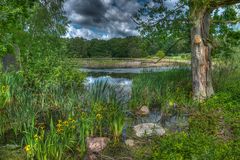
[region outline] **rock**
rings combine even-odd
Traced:
[[[139,124],[135,126],[134,125],[134,130],[136,134],[136,136],[141,137],[146,136],[144,135],[149,136],[156,134],[155,135],[161,136],[165,134],[165,132],[164,128],[159,125],[155,123],[141,123],[143,124]]]
[[[4,72],[13,71],[17,71],[19,69],[19,65],[17,63],[16,57],[12,54],[8,54],[4,56],[3,55],[2,62],[3,66],[3,70]]]
[[[87,141],[87,148],[89,153],[98,153],[102,151],[107,145],[107,144],[110,140],[109,138],[103,137],[89,138],[88,136]]]
[[[134,141],[133,139],[127,139],[125,142],[126,145],[130,147],[133,147],[135,142]]]
[[[138,115],[144,116],[149,114],[150,112],[148,107],[146,106],[142,106],[137,112]]]
[[[96,155],[92,153],[92,154],[87,155],[87,157],[85,157],[85,160],[97,160],[97,156]]]
[[[4,146],[1,146],[0,149],[0,160],[21,160],[26,159],[25,154],[22,148],[21,147],[21,146],[9,144],[8,144]]]

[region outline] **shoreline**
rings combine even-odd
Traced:
[[[93,69],[102,69],[121,68],[140,68],[159,67],[165,67],[184,66],[188,66],[190,65],[190,61],[188,60],[184,60],[174,59],[167,57],[160,60],[157,58],[74,58],[68,59],[68,64],[77,67]]]

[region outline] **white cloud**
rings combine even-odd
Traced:
[[[68,28],[67,35],[66,33],[65,37],[70,38],[80,37],[84,38],[88,40],[95,39],[95,38],[98,39],[103,39],[105,40],[113,38],[114,37],[109,36],[111,35],[105,34],[100,34],[89,29],[85,28],[80,28],[78,29],[70,25]]]
[[[132,21],[131,17],[135,14],[141,6],[137,0],[67,0],[65,3],[64,8],[68,17],[72,25],[68,28],[69,32],[67,34],[68,37],[82,37],[88,39],[98,38],[99,39],[109,39],[115,37],[122,37],[139,35],[139,34],[136,28],[136,24]],[[77,28],[72,27],[77,25]],[[95,28],[95,30],[92,29]]]

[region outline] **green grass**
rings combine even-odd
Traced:
[[[105,136],[110,137],[117,144],[120,138],[124,124],[125,115],[124,110],[114,94],[115,88],[109,85],[105,82],[100,82],[93,86],[91,92],[84,91],[81,83],[75,83],[84,75],[80,75],[76,81],[70,78],[67,84],[63,76],[59,82],[52,83],[52,77],[47,85],[46,82],[35,85],[31,88],[26,85],[27,82],[23,74],[21,72],[17,73],[4,73],[0,80],[1,96],[0,137],[3,146],[4,145],[10,143],[21,145],[26,157],[30,159],[37,159],[41,160],[48,159],[64,159],[68,157],[76,157],[76,159],[81,159],[86,153],[86,137]],[[64,75],[71,75],[73,74],[67,73]]]
[[[132,98],[130,104],[132,108],[135,108],[143,105],[154,106],[162,107],[163,106],[170,103],[174,103],[177,101],[183,103],[188,102],[191,97],[191,74],[189,70],[185,69],[174,69],[170,71],[166,71],[158,73],[144,73],[134,77],[132,90],[133,90],[132,94]]]
[[[240,99],[239,95],[240,91],[240,75],[238,71],[226,72],[226,73],[222,70],[215,70],[214,82],[216,91],[215,95],[207,100],[203,103],[197,103],[192,101],[189,95],[191,92],[191,88],[189,74],[190,74],[188,70],[175,70],[156,74],[145,73],[134,78],[133,95],[132,103],[133,107],[145,104],[148,104],[153,107],[165,107],[169,108],[169,102],[173,101],[177,107],[161,111],[167,112],[170,116],[177,112],[188,115],[188,127],[179,132],[168,132],[164,137],[152,137],[144,139],[144,138],[139,139],[135,138],[136,145],[133,147],[127,147],[123,144],[116,146],[111,146],[102,154],[106,157],[107,155],[112,158],[118,158],[127,157],[131,159],[155,160],[164,159],[170,160],[175,159],[204,159],[215,160],[222,159],[231,160],[240,159],[240,106],[239,108]],[[229,78],[220,78],[218,72],[220,72]],[[159,97],[157,99],[157,93],[161,93]],[[178,92],[177,87],[181,87]],[[157,103],[157,105],[152,105]]]
[[[98,82],[92,86],[91,92],[85,92],[81,84],[85,75],[74,74],[65,70],[65,74],[61,74],[62,69],[56,68],[52,70],[55,74],[45,78],[42,82],[37,79],[27,79],[40,75],[26,75],[22,72],[12,73],[1,73],[0,82],[1,105],[0,112],[0,136],[2,145],[11,144],[18,144],[22,148],[8,152],[0,147],[0,152],[5,154],[10,157],[14,157],[14,153],[21,153],[21,156],[38,159],[66,159],[70,157],[77,159],[81,159],[86,153],[86,137],[93,136],[106,136],[112,139],[111,144],[103,153],[105,157],[115,157],[113,158],[130,157],[133,159],[187,159],[239,159],[240,137],[240,128],[239,124],[240,110],[239,106],[240,100],[240,76],[239,71],[235,70],[228,72],[224,70],[215,70],[214,75],[214,87],[217,93],[203,103],[196,103],[191,100],[191,72],[187,69],[178,69],[157,73],[145,73],[134,76],[133,81],[132,98],[129,104],[130,109],[119,102],[114,87],[104,82]],[[127,122],[126,112],[130,110],[134,110],[143,105],[160,108],[162,112],[170,117],[177,112],[188,116],[188,127],[180,132],[168,132],[164,137],[151,137],[147,139],[136,139],[138,143],[136,147],[132,148],[127,147],[121,140],[122,131],[124,126]]]

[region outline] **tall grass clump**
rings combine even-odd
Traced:
[[[130,107],[134,108],[138,107],[142,105],[155,106],[165,106],[166,104],[172,106],[175,102],[182,103],[187,103],[191,96],[191,75],[190,70],[186,69],[174,69],[170,71],[165,71],[158,73],[152,73],[152,72],[140,74],[133,79],[132,95],[132,99],[130,103]]]
[[[83,108],[82,100],[83,92],[83,79],[85,79],[85,74],[65,66],[61,63],[53,64],[40,63],[43,61],[39,61],[36,65],[28,70],[23,70],[12,72],[1,72],[0,83],[0,139],[1,143],[6,144],[12,143],[24,146],[28,157],[34,159],[62,159],[70,154],[72,149],[76,150],[77,146],[80,146],[80,139],[85,139],[87,135],[86,132],[80,134],[80,131],[72,132],[64,129],[64,134],[59,134],[57,126],[58,125],[58,120],[61,120],[69,125],[68,118],[73,117],[79,124],[73,127],[75,131],[88,123],[79,119],[77,112]],[[75,153],[85,153],[85,146],[84,146]],[[38,127],[40,124],[44,124],[45,128],[44,132]],[[42,64],[44,69],[37,67],[37,65]],[[37,135],[42,137],[37,137]]]
[[[111,84],[107,81],[103,81],[99,80],[100,81],[97,81],[91,86],[87,95],[87,101],[89,106],[90,112],[91,117],[95,118],[96,121],[94,125],[96,129],[99,136],[107,135],[113,138],[115,143],[118,143],[120,139],[125,122],[125,116],[126,108],[124,100],[124,97],[120,98],[119,95],[122,95],[121,90],[120,90],[115,86]],[[102,132],[105,131],[105,133]]]

